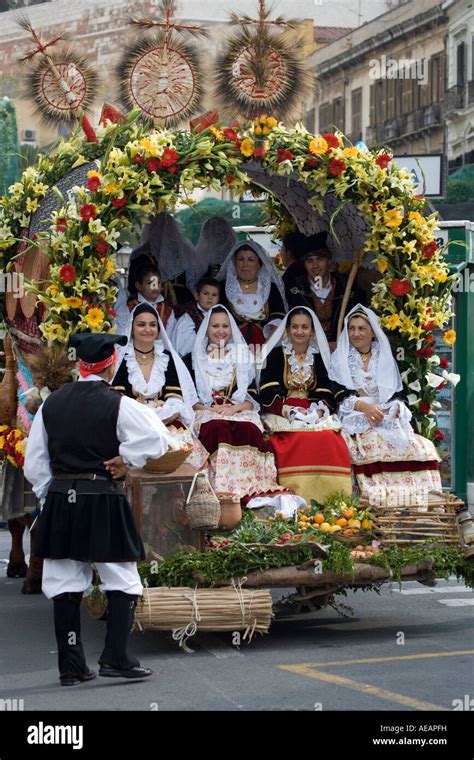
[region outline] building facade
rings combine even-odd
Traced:
[[[447,60],[447,89],[445,101],[445,116],[447,131],[447,154],[450,170],[466,164],[474,164],[474,3],[470,0],[447,0],[443,4],[443,9],[448,15]]]
[[[445,152],[444,121],[443,107],[446,87],[446,45],[448,16],[439,0],[415,0],[401,5],[316,51],[311,58],[318,78],[314,101],[309,110],[314,109],[314,130],[319,133],[331,130],[335,127],[342,130],[353,143],[362,140],[370,147],[381,145],[389,146],[396,154],[433,154]]]

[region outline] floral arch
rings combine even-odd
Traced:
[[[418,431],[432,438],[437,436],[433,407],[437,388],[452,378],[433,350],[435,328],[444,329],[450,318],[452,277],[434,238],[436,215],[422,216],[427,201],[416,194],[410,173],[391,164],[391,155],[384,150],[374,151],[351,145],[341,133],[313,136],[299,124],[290,130],[271,117],[262,116],[246,127],[224,128],[217,124],[195,132],[154,130],[137,122],[137,113],[132,112],[124,123],[108,123],[97,131],[97,141],[90,141],[78,134],[54,147],[54,155],[40,155],[36,166],[28,168],[0,202],[0,250],[7,268],[13,268],[20,249],[46,253],[50,266],[45,284],[32,282],[27,288],[36,294],[42,321],[40,328],[45,340],[65,344],[73,331],[113,331],[116,288],[112,281],[115,271],[114,255],[122,231],[160,211],[171,211],[196,188],[230,188],[237,194],[252,185],[264,186],[273,196],[268,208],[279,234],[296,224],[306,235],[326,228],[354,262],[353,274],[364,256],[371,256],[381,276],[372,288],[371,304],[403,352],[399,357]],[[455,341],[454,330],[446,330],[443,338],[448,345]]]

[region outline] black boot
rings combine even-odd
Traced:
[[[61,684],[65,686],[76,685],[84,681],[92,680],[97,675],[87,667],[81,639],[81,630],[80,609],[82,594],[70,592],[53,597],[54,609],[55,632],[58,648],[58,663]]]
[[[120,591],[106,591],[108,601],[107,616],[107,630],[104,649],[99,661],[100,666],[99,675],[107,677],[143,678],[152,675],[152,670],[140,667],[140,663],[136,658],[130,657],[127,651],[128,636],[133,623],[135,607],[137,596],[126,594]]]

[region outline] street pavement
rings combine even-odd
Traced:
[[[0,700],[15,700],[25,710],[134,710],[138,711],[253,710],[392,711],[474,709],[474,643],[472,632],[474,593],[453,579],[439,582],[434,589],[412,582],[383,588],[381,594],[357,592],[337,599],[354,610],[351,617],[345,618],[329,607],[319,612],[274,620],[268,635],[254,638],[250,645],[233,646],[231,634],[199,634],[189,642],[194,652],[185,655],[167,632],[134,633],[131,637],[131,652],[139,657],[143,665],[154,669],[154,676],[140,683],[100,678],[70,689],[59,686],[51,603],[42,595],[21,595],[22,579],[7,579],[5,573],[9,548],[9,533],[0,529]],[[84,611],[82,636],[90,667],[95,667],[104,642],[105,623],[91,620]]]

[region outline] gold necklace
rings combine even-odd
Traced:
[[[246,289],[250,288],[251,286],[257,282],[258,278],[256,276],[256,278],[250,281],[245,281],[239,278],[239,283]]]
[[[140,359],[137,355],[136,357],[137,363],[144,366],[151,365],[154,361],[154,355],[147,359],[146,360]]]
[[[369,351],[365,353],[359,351],[359,354],[363,362],[367,361],[371,354],[371,349],[369,349]]]

